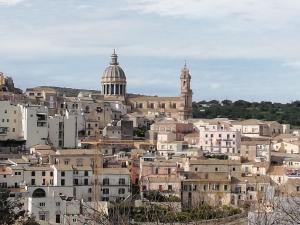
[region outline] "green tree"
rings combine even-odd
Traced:
[[[10,192],[6,189],[2,189],[1,187],[0,192],[0,220],[2,225],[11,225],[13,224],[25,215],[25,211],[23,210],[22,209],[23,204],[21,203],[19,198],[9,198],[9,196]]]

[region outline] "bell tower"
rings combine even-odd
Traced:
[[[183,103],[184,107],[183,111],[183,115],[181,115],[182,119],[185,120],[191,118],[192,118],[192,97],[191,80],[191,76],[185,62],[183,69],[181,71],[180,82],[181,80],[181,96]]]

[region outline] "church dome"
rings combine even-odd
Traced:
[[[106,96],[125,96],[126,94],[126,78],[125,74],[123,70],[119,65],[118,61],[118,57],[114,50],[113,54],[111,56],[111,60],[110,64],[104,71],[101,79],[102,93]]]
[[[113,82],[122,82],[126,83],[126,78],[125,74],[123,70],[119,65],[118,60],[117,61],[118,57],[117,55],[114,50],[114,52],[111,56],[111,60],[110,64],[104,71],[102,77],[102,83]]]

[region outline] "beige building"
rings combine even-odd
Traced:
[[[251,161],[270,161],[271,145],[271,144],[270,140],[249,140],[245,141],[242,141],[241,146],[241,156],[244,160]]]
[[[300,141],[294,141],[292,142],[280,142],[273,145],[273,146],[274,151],[285,152],[283,153],[292,154],[299,154],[300,152]]]
[[[188,119],[192,117],[192,103],[191,76],[188,69],[185,65],[181,72],[180,79],[181,85],[180,96],[176,97],[161,97],[155,96],[133,95],[127,95],[127,85],[126,76],[123,70],[119,65],[118,58],[117,54],[114,52],[111,57],[111,61],[109,66],[105,70],[102,76],[101,83],[102,89],[102,93],[104,96],[105,101],[114,102],[118,101],[125,102],[129,106],[129,111],[133,112],[142,113],[146,115],[153,114],[153,115],[162,113],[167,116],[175,118],[180,120],[184,120]]]
[[[200,172],[196,173],[189,173],[186,179],[182,181],[182,203],[183,207],[193,208],[205,203],[213,206],[228,205],[230,204],[231,190],[231,179],[227,172],[221,172],[207,173]]]

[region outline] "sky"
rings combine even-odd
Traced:
[[[93,89],[100,89],[100,81],[102,73],[108,64],[114,47],[119,57],[119,62],[126,74],[128,92],[153,95],[170,96],[179,95],[179,75],[186,59],[192,77],[193,101],[219,99],[288,102],[300,99],[300,0],[294,0],[168,0],[21,0],[0,0],[0,71],[12,77],[17,87],[24,89],[40,85]]]

